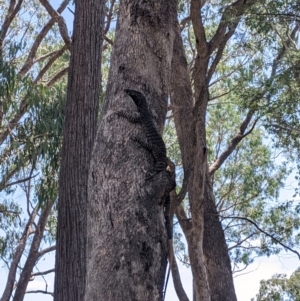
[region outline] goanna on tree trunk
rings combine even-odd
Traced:
[[[85,300],[105,300],[109,301],[134,300],[161,300],[167,259],[167,238],[163,218],[162,206],[158,205],[160,201],[151,180],[146,181],[146,175],[155,165],[154,159],[149,151],[130,137],[139,137],[146,141],[145,133],[141,125],[133,123],[115,113],[120,110],[132,113],[137,112],[137,107],[123,89],[132,89],[140,92],[145,96],[157,127],[161,133],[167,109],[167,102],[174,32],[173,32],[176,10],[176,1],[137,1],[122,0],[120,4],[120,8],[105,100],[102,112],[93,153],[89,179],[88,242],[87,284]]]

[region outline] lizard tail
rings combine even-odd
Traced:
[[[170,274],[171,268],[172,270],[172,265],[174,253],[173,248],[173,240],[171,239],[168,240],[169,254],[169,264],[168,271],[167,275],[164,289],[163,294],[162,301],[166,300],[165,299],[167,287]]]

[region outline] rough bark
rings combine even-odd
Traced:
[[[152,1],[124,0],[120,3],[120,9],[106,95],[93,153],[89,180],[88,249],[87,284],[85,300],[105,300],[109,301],[134,300],[161,300],[167,259],[167,238],[163,220],[163,208],[158,204],[162,195],[160,184],[163,172],[146,181],[146,173],[154,169],[155,162],[150,152],[129,137],[137,136],[146,139],[141,125],[132,123],[114,113],[119,110],[136,113],[137,109],[134,103],[124,92],[124,88],[137,90],[144,94],[160,133],[161,134],[166,113],[174,33],[176,1]]]
[[[64,131],[60,176],[59,181],[58,224],[56,258],[56,272],[54,296],[54,300],[58,301],[73,300],[84,301],[86,270],[86,236],[87,231],[86,222],[87,194],[88,171],[96,130],[101,80],[101,51],[103,42],[104,0],[76,0],[73,38],[69,72],[68,76],[67,99],[65,113],[66,117]]]

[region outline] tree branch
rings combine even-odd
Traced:
[[[31,277],[33,277],[40,276],[55,272],[55,269],[51,269],[49,270],[41,272],[33,273],[32,272]]]
[[[26,291],[26,294],[33,293],[37,293],[50,294],[48,295],[54,296],[54,293],[53,292],[49,292],[41,290],[37,290],[33,291]]]
[[[189,301],[189,299],[182,285],[182,284],[178,267],[175,256],[174,257],[172,261],[172,266],[171,270],[172,274],[173,282],[176,293],[178,297],[179,301]]]
[[[60,71],[55,75],[53,77],[47,84],[48,87],[52,86],[55,82],[56,82],[66,74],[67,74],[68,70],[69,70],[69,66]]]
[[[112,17],[113,13],[113,9],[115,4],[115,0],[111,0],[111,2],[109,12],[107,16],[107,20],[106,25],[104,31],[104,39],[105,37],[105,36],[109,30]]]
[[[240,241],[236,243],[237,244],[231,247],[228,247],[228,251],[229,251],[239,246],[244,242],[254,235],[258,233],[251,233],[251,234],[247,236],[247,237]]]
[[[51,18],[48,22],[43,28],[37,36],[32,46],[26,61],[22,67],[19,72],[20,75],[24,76],[28,71],[34,63],[34,58],[36,54],[38,48],[44,38],[55,23],[55,18]],[[57,10],[58,14],[62,13],[70,1],[71,0],[64,0],[61,4]]]
[[[2,52],[3,44],[3,42],[5,38],[9,27],[11,23],[20,9],[22,4],[23,0],[19,0],[15,7],[15,0],[11,0],[10,3],[7,14],[6,16],[0,32],[0,53]]]
[[[67,45],[64,45],[61,49],[56,52],[47,63],[39,73],[34,82],[35,83],[37,83],[43,76],[53,64],[65,51],[67,49]]]
[[[219,169],[224,162],[232,153],[243,138],[247,135],[253,130],[257,120],[254,123],[251,129],[245,134],[246,129],[250,123],[254,114],[255,113],[251,110],[250,109],[246,117],[242,123],[238,131],[234,137],[232,139],[228,147],[227,148],[219,157],[209,168],[209,173],[211,177],[214,174],[217,169]]]
[[[64,19],[58,11],[54,10],[50,3],[49,4],[48,0],[40,0],[40,2],[45,8],[49,14],[58,24],[60,33],[65,43],[70,51],[71,51],[72,40],[71,39],[68,34],[68,32],[66,24]]]
[[[104,34],[104,39],[108,44],[113,45],[113,41],[105,35]]]
[[[38,252],[39,247],[44,234],[44,230],[46,225],[47,219],[51,211],[54,201],[53,199],[52,201],[48,201],[47,205],[43,209],[38,221],[36,229],[27,258],[25,263],[18,281],[18,285],[17,285],[14,296],[13,301],[22,301],[24,297],[25,291],[26,293],[26,288],[30,279],[33,268],[36,264],[38,260],[44,253],[49,252],[50,249],[53,249],[53,247],[48,248],[40,252]],[[55,245],[54,248],[55,250]]]
[[[218,48],[220,44],[231,37],[234,32],[236,27],[239,22],[241,17],[244,13],[246,8],[254,4],[258,0],[237,0],[237,1],[226,7],[224,11],[220,22],[215,34],[208,44],[209,44],[209,50],[210,54],[217,48]],[[228,33],[226,31],[228,27]]]
[[[35,59],[34,58],[34,63],[40,62],[48,58],[49,57],[50,57],[57,54],[57,51],[58,53],[61,49],[57,50],[55,50],[39,57]]]
[[[56,245],[49,247],[42,250],[38,253],[38,257],[40,258],[41,257],[47,253],[48,253],[55,250],[56,249]]]
[[[221,215],[221,218],[228,219],[228,218],[233,219],[239,219],[244,220],[252,224],[253,225],[261,232],[272,239],[272,240],[280,245],[286,249],[292,252],[298,256],[298,257],[300,261],[300,254],[295,250],[289,247],[280,241],[273,235],[268,233],[262,229],[253,221],[245,217],[234,216],[222,217]]]
[[[27,239],[31,232],[31,226],[37,214],[39,208],[38,204],[33,211],[25,227],[18,245],[15,250],[11,264],[9,268],[9,272],[8,274],[7,281],[3,294],[1,298],[1,301],[9,301],[13,290],[14,284],[16,278],[16,274],[17,268],[25,248]]]
[[[0,191],[10,186],[22,183],[27,181],[37,176],[39,174],[35,174],[37,175],[27,177],[10,183],[0,183]],[[14,171],[13,175],[15,173]],[[12,178],[12,175],[11,176]]]
[[[205,30],[203,24],[201,13],[201,7],[202,9],[201,1],[197,0],[191,0],[190,15],[192,21],[194,33],[196,38],[196,44],[198,55],[202,57],[202,58],[206,58],[207,54],[208,46],[206,39]]]

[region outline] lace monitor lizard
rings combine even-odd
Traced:
[[[155,174],[147,178],[147,179],[151,178],[157,174],[164,172],[166,176],[167,180],[165,187],[164,193],[160,202],[164,207],[164,212],[165,222],[169,244],[169,267],[172,263],[173,249],[172,243],[173,235],[173,231],[172,226],[170,220],[170,192],[176,187],[176,183],[172,178],[171,172],[167,170],[168,160],[166,153],[166,149],[165,144],[161,136],[158,132],[154,124],[152,116],[150,112],[145,98],[143,94],[137,91],[133,90],[125,89],[124,91],[130,96],[135,103],[139,112],[138,114],[127,113],[127,112],[120,110],[115,113],[120,116],[124,117],[133,123],[141,123],[146,135],[147,141],[142,140],[138,137],[132,137],[131,139],[141,144],[145,148],[151,152],[155,160]]]

